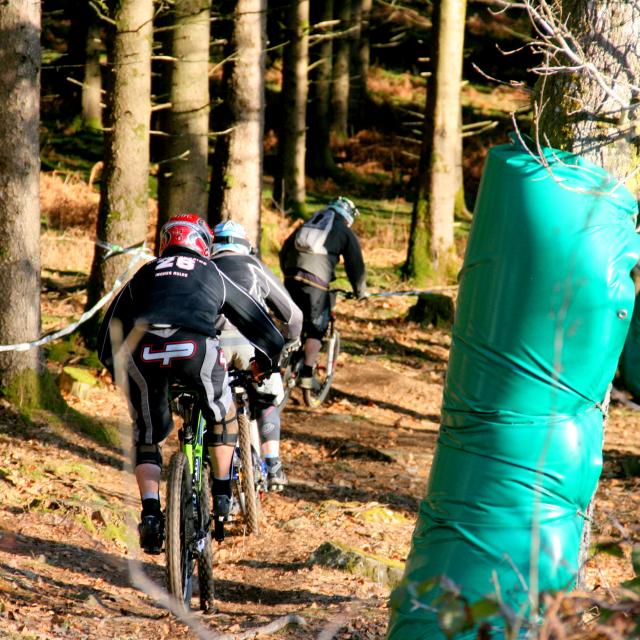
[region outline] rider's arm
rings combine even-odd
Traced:
[[[366,294],[366,272],[361,248],[358,240],[354,232],[349,227],[344,227],[346,241],[343,250],[343,255],[346,273],[354,292],[355,298],[363,298]]]
[[[303,316],[302,312],[294,302],[289,294],[275,274],[263,263],[259,262],[263,278],[264,290],[267,292],[265,296],[265,302],[274,315],[285,325],[284,330],[284,336],[287,341],[293,340],[299,337],[301,332],[303,320]]]
[[[220,310],[250,342],[255,348],[257,361],[263,371],[275,369],[279,355],[284,345],[284,339],[260,304],[253,299],[244,289],[238,286],[226,276],[218,270],[224,285],[224,299]]]
[[[132,305],[133,301],[131,289],[131,284],[129,281],[116,296],[110,305],[104,317],[98,332],[97,341],[97,352],[99,359],[102,363],[109,371],[112,377],[114,376],[114,365],[111,338],[111,330],[116,322],[120,322],[120,334],[123,340],[130,330],[132,323]]]

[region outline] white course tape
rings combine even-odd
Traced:
[[[133,254],[130,262],[125,271],[117,277],[111,290],[104,295],[95,305],[81,315],[78,320],[70,325],[52,333],[43,336],[37,340],[30,342],[8,345],[0,345],[0,352],[17,351],[21,352],[47,344],[57,339],[72,333],[82,324],[93,316],[112,299],[133,268],[140,260],[152,256],[146,246],[132,247],[127,249],[98,240],[96,244],[100,247],[107,250],[107,253],[103,259],[120,254]]]

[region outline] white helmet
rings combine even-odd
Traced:
[[[212,254],[214,255],[223,251],[228,251],[248,255],[252,252],[252,246],[248,238],[248,235],[244,227],[238,222],[232,220],[228,220],[215,225],[213,232],[213,237]]]
[[[346,220],[348,227],[353,224],[355,217],[359,215],[359,211],[353,202],[345,197],[341,196],[329,202],[328,208],[332,209]]]

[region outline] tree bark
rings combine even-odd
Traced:
[[[216,128],[229,132],[217,136],[211,181],[209,208],[209,219],[212,224],[229,219],[237,220],[245,227],[254,247],[259,247],[261,218],[265,84],[266,14],[267,5],[266,0],[237,0],[235,5],[233,32],[231,43],[232,58],[225,67],[225,107],[216,124]]]
[[[537,84],[535,99],[540,115],[534,135],[538,135],[542,143],[578,154],[603,168],[629,188],[635,194],[640,187],[640,178],[637,173],[640,162],[637,143],[637,125],[633,123],[634,111],[624,108],[593,78],[580,71],[575,71],[543,77]],[[586,60],[608,77],[607,82],[624,102],[637,104],[638,96],[630,85],[637,85],[640,74],[640,41],[637,34],[640,21],[638,3],[613,0],[563,0],[562,5],[563,15],[556,16],[558,21],[567,20],[567,26],[582,48]],[[591,521],[594,511],[594,498],[591,499],[586,516],[581,541],[577,587],[585,589],[585,564],[589,556]],[[558,60],[559,64],[571,64],[565,60]],[[606,412],[603,422],[606,427]]]
[[[32,341],[40,336],[40,258],[39,155],[40,79],[40,34],[41,22],[40,3],[29,0],[14,0],[0,8],[0,102],[2,114],[0,121],[0,277],[0,344],[4,345]],[[0,392],[23,396],[25,374],[29,376],[40,371],[39,349],[0,352]]]
[[[102,82],[100,64],[100,55],[102,47],[100,27],[94,16],[89,22],[87,29],[84,68],[84,76],[82,90],[82,121],[90,127],[97,128],[102,128]]]
[[[209,79],[208,74],[211,0],[177,0],[173,6],[170,36],[172,61],[169,73],[169,101],[171,106],[163,116],[167,136],[164,140],[158,175],[158,230],[173,215],[190,212],[204,216],[207,209],[208,163],[209,94]]]
[[[352,20],[355,30],[353,38],[353,47],[351,53],[351,65],[352,69],[349,99],[349,107],[350,111],[349,120],[355,128],[363,128],[362,120],[359,116],[366,107],[368,100],[367,80],[369,71],[370,53],[370,17],[372,6],[372,0],[353,0],[353,15]]]
[[[462,107],[460,104],[458,124],[458,133],[455,140],[456,147],[455,154],[455,180],[457,184],[454,207],[454,218],[458,220],[467,221],[472,221],[472,214],[467,207],[466,202],[464,182],[463,155],[462,116]]]
[[[310,49],[310,69],[309,100],[307,114],[308,131],[307,136],[307,169],[312,176],[328,176],[336,171],[330,144],[330,124],[329,119],[331,91],[332,59],[332,43],[330,27],[315,28],[315,25],[327,23],[333,19],[334,0],[312,0],[311,7],[313,25],[317,35],[326,36],[319,43]]]
[[[344,33],[335,40],[334,47],[335,52],[333,70],[332,93],[332,130],[339,141],[344,141],[348,136],[349,92],[350,53],[352,36],[349,32],[351,25],[351,0],[344,0],[338,4],[338,11],[336,17],[340,22],[337,28]]]
[[[283,206],[284,210],[294,217],[304,216],[304,205],[306,196],[305,183],[306,117],[308,53],[309,0],[293,0],[288,11],[287,24],[288,42],[284,48],[281,120],[279,132],[279,176],[274,183],[274,200]]]
[[[622,107],[595,79],[578,70],[541,78],[536,87],[536,102],[542,110],[538,126],[542,142],[548,141],[551,146],[576,153],[604,168],[621,181],[638,167],[637,127],[634,123],[634,111]],[[640,41],[638,34],[640,11],[636,2],[621,2],[617,0],[563,0],[563,15],[557,17],[558,21],[567,20],[567,26],[576,37],[584,52],[584,58],[610,78],[609,83],[623,100],[629,103],[637,102],[638,96],[631,86],[637,86],[640,75]],[[633,193],[640,187],[640,175],[636,174],[625,184]],[[599,34],[608,34],[605,39]]]
[[[460,98],[466,5],[466,0],[442,0],[435,11],[434,28],[437,38],[432,56],[435,72],[428,81],[423,140],[419,170],[417,194],[413,211],[407,260],[404,267],[404,274],[422,283],[436,272],[445,272],[454,246],[453,226],[455,202],[458,185],[456,169],[456,154],[459,150],[457,138],[460,134]]]
[[[148,208],[150,94],[151,77],[150,73],[153,5],[152,0],[112,0],[109,4],[109,16],[114,22],[108,33],[107,41],[109,84],[106,107],[105,153],[97,229],[97,238],[117,245],[128,247],[145,241],[147,234]],[[121,255],[103,260],[104,251],[98,248],[94,256],[87,305],[92,306],[106,291],[111,290],[118,276],[124,272],[132,257],[128,255]]]

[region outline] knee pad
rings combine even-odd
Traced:
[[[270,441],[274,441],[278,442],[280,439],[280,425],[272,422],[265,422],[259,426],[260,433],[262,440],[266,442]]]
[[[280,437],[280,416],[279,412],[275,407],[271,407],[272,411],[265,412],[258,420],[258,426],[261,438],[264,441],[279,441]]]
[[[236,446],[238,439],[238,433],[221,432],[223,433],[214,433],[210,439],[209,438],[208,446],[214,447],[226,445],[231,445]]]
[[[215,423],[212,428],[208,429],[205,437],[207,442],[207,446],[234,445],[237,443],[238,437],[238,427],[237,418],[234,411],[232,418],[226,417],[220,422]]]
[[[160,448],[158,444],[137,444],[135,448],[135,466],[142,464],[154,464],[160,467],[162,466],[162,456]]]

